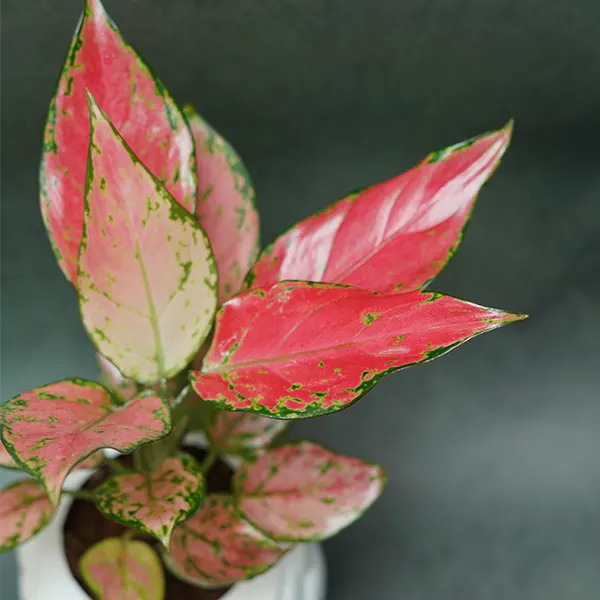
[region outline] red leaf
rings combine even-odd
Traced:
[[[389,181],[372,186],[361,192],[345,198],[326,211],[315,215],[297,224],[265,250],[247,280],[254,288],[267,287],[281,280],[304,280],[346,284],[383,293],[398,291],[407,292],[422,288],[447,264],[456,249],[478,193],[497,166],[509,143],[512,127],[510,123],[504,129],[432,154],[416,167]]]
[[[0,492],[0,552],[12,549],[33,536],[47,525],[55,510],[41,484],[33,480],[23,480],[9,486]]]
[[[177,204],[164,188],[135,157],[95,102],[90,98],[92,141],[86,190],[86,209],[77,280],[83,322],[94,344],[126,377],[148,384],[174,376],[191,361],[211,328],[217,301],[217,273],[209,242],[196,219]]]
[[[115,402],[107,390],[94,382],[73,379],[62,381],[27,391],[4,404],[0,409],[0,416],[3,427],[2,440],[20,467],[43,482],[51,501],[57,505],[65,477],[74,466],[95,451],[102,448],[112,448],[125,453],[132,451],[142,444],[164,437],[169,432],[171,425],[170,410],[161,398],[149,393],[144,393],[124,405]]]
[[[396,370],[432,359],[477,335],[525,317],[479,306],[440,294],[415,292],[385,296],[350,287],[304,282],[284,282],[265,290],[250,291],[229,301],[218,313],[214,338],[201,371],[191,371],[192,386],[201,398],[222,408],[249,411],[277,418],[304,418],[330,413],[347,407],[369,390],[384,376]]]
[[[256,260],[259,248],[259,216],[254,204],[255,194],[250,178],[244,165],[232,146],[215,131],[190,107],[185,107],[184,111],[192,133],[196,150],[198,180],[199,184],[196,210],[200,223],[210,239],[213,252],[218,266],[219,276],[219,305],[238,292],[245,276]]]
[[[301,442],[280,447],[269,451],[251,463],[245,463],[235,475],[234,486],[240,509],[246,518],[272,538],[280,541],[299,542],[321,540],[332,536],[356,520],[368,509],[381,493],[385,482],[385,475],[381,467],[366,463],[358,459],[339,455],[311,442]]]
[[[266,571],[281,558],[287,549],[266,537],[243,519],[229,500],[218,496],[209,496],[198,512],[190,519],[178,527],[173,534],[170,553],[164,557],[167,565],[178,577],[204,587],[218,587],[230,585],[240,580],[249,579]]]
[[[163,569],[159,558],[155,551],[145,543],[140,541],[114,537],[105,539],[97,543],[86,551],[80,562],[80,571],[83,578],[99,600],[164,600],[165,584]]]
[[[196,182],[193,142],[183,116],[161,82],[153,76],[137,54],[122,38],[117,28],[107,15],[100,0],[87,0],[83,16],[68,53],[55,96],[50,105],[45,131],[40,177],[42,214],[59,264],[67,277],[75,284],[77,259],[84,215],[84,192],[90,131],[86,90],[93,95],[137,156],[187,210],[192,210],[195,202]]]
[[[115,475],[104,481],[95,491],[95,501],[99,509],[105,516],[125,525],[138,529],[156,537],[168,548],[173,530],[176,526],[196,510],[204,496],[204,479],[200,470],[200,466],[190,455],[182,454],[165,459],[158,470],[148,475],[136,473]]]
[[[237,413],[221,410],[214,412],[205,426],[206,434],[212,447],[220,454],[244,454],[248,451],[253,452],[268,446],[273,440],[287,428],[288,423],[284,421],[260,416],[243,412]]]

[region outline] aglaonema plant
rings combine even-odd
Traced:
[[[433,153],[408,172],[346,196],[324,211],[296,224],[259,254],[259,220],[250,178],[235,150],[190,107],[180,110],[165,88],[122,37],[98,0],[87,1],[47,116],[40,173],[41,211],[58,264],[78,295],[83,324],[98,353],[103,383],[71,378],[26,391],[1,406],[1,465],[31,475],[1,491],[0,547],[8,551],[39,532],[52,518],[63,492],[91,500],[104,516],[128,526],[124,539],[108,538],[88,549],[78,568],[97,598],[110,600],[134,590],[140,597],[162,599],[164,592],[163,565],[190,584],[212,587],[225,586],[262,574],[297,544],[330,538],[359,517],[383,491],[385,477],[382,468],[308,442],[284,443],[280,437],[291,420],[336,413],[360,399],[385,375],[438,357],[475,336],[524,317],[425,290],[454,254],[478,194],[508,147],[512,125]],[[216,459],[236,456],[231,495],[213,494],[204,481]],[[102,464],[112,471],[96,489],[84,492],[63,488],[69,472]],[[209,448],[202,464],[182,449],[186,433],[203,430]],[[133,455],[132,467],[110,457],[103,448]]]

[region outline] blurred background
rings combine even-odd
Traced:
[[[325,545],[330,571],[328,600],[597,600],[600,596],[600,154],[600,3],[592,0],[222,0],[105,0],[105,5],[126,38],[150,64],[180,103],[190,102],[240,151],[257,187],[264,243],[289,226],[351,191],[402,172],[433,151],[516,119],[514,140],[504,162],[483,191],[460,251],[431,288],[483,304],[531,314],[531,319],[477,339],[440,360],[393,375],[349,411],[296,425],[295,436],[312,436],[337,450],[387,465],[389,481],[386,492],[364,519]],[[3,401],[30,387],[69,376],[96,377],[94,354],[79,321],[75,296],[55,263],[38,210],[37,169],[46,110],[81,10],[82,0],[5,0],[2,4],[2,302],[1,377]],[[14,556],[1,555],[1,600],[16,599]]]

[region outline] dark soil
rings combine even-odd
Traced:
[[[119,536],[125,531],[125,527],[104,517],[92,502],[75,498],[70,509],[64,527],[65,552],[72,574],[88,595],[93,599],[93,595],[81,578],[78,565],[83,554],[94,544],[106,538]],[[219,600],[230,588],[205,589],[188,584],[178,579],[166,569],[163,564],[166,584],[165,593],[165,600]],[[232,471],[224,462],[217,461],[207,475],[207,489],[208,493],[230,492]],[[96,487],[113,472],[105,465],[90,477],[82,489],[92,489]],[[201,462],[205,455],[205,451],[191,447],[185,447],[184,450]],[[141,534],[136,536],[137,539],[144,539],[152,544],[159,543],[153,538]],[[131,466],[131,456],[125,456],[119,459],[124,465]]]

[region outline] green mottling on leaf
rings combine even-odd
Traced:
[[[318,367],[323,368],[325,367],[325,363],[323,361],[319,361],[318,366]]]
[[[368,326],[372,324],[376,319],[380,317],[380,313],[366,313],[366,314],[362,316],[364,324]]]
[[[337,502],[336,498],[332,497],[323,497],[321,500],[324,504],[331,505],[336,503]]]

